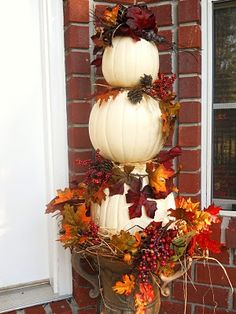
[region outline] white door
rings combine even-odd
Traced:
[[[53,280],[54,292],[60,292],[60,275],[60,257],[69,269],[68,258],[56,244],[50,242],[55,241],[55,221],[53,228],[48,228],[48,217],[44,214],[45,206],[55,192],[53,190],[67,184],[66,131],[63,43],[62,1],[56,0],[52,5],[50,0],[10,0],[1,2],[0,19],[0,36],[1,40],[0,61],[0,193],[0,291],[8,288]],[[67,288],[62,294],[67,294],[71,288]]]

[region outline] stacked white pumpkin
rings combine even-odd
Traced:
[[[94,105],[90,115],[89,126],[90,139],[95,149],[99,149],[101,155],[105,158],[120,164],[121,169],[124,165],[134,165],[133,174],[144,175],[143,182],[143,186],[148,185],[148,177],[146,171],[146,162],[152,159],[159,153],[163,146],[162,125],[161,112],[158,101],[147,95],[144,95],[141,101],[135,105],[131,103],[127,96],[128,91],[123,90],[113,99],[111,96],[107,102],[103,101],[101,105],[99,101]],[[154,43],[142,39],[135,41],[129,37],[113,37],[112,46],[106,48],[103,55],[102,64],[102,70],[104,77],[108,84],[114,87],[127,88],[131,88],[138,85],[142,76],[149,75],[156,81],[159,70],[159,55],[157,47]],[[93,204],[91,210],[92,217],[100,228],[113,233],[117,233],[121,230],[127,230],[131,228],[131,233],[136,230],[135,226],[145,227],[153,220],[146,215],[144,208],[142,210],[142,216],[138,218],[130,219],[128,209],[131,204],[127,204],[125,195],[129,187],[125,184],[124,194],[109,196],[109,189],[105,190],[106,198],[101,205]],[[169,208],[174,208],[175,204],[173,195],[169,194],[165,199],[156,200],[157,206],[154,219],[156,221],[168,222],[167,212]]]

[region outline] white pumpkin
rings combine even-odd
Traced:
[[[134,105],[129,100],[127,96],[127,90],[119,93],[115,99],[110,98],[107,102],[104,101],[100,106],[98,101],[93,107],[90,115],[89,126],[89,132],[91,141],[95,149],[99,149],[102,156],[113,161],[121,163],[125,163],[140,162],[150,160],[158,154],[162,147],[163,143],[162,126],[161,111],[159,107],[159,102],[155,100],[150,96],[144,95],[142,101]]]
[[[109,190],[105,189],[106,198],[101,205],[95,204],[93,203],[91,207],[91,215],[93,219],[99,226],[101,231],[107,233],[115,234],[122,230],[130,230],[131,234],[141,229],[137,226],[144,228],[152,221],[158,221],[162,222],[162,225],[166,225],[171,219],[168,215],[168,209],[175,209],[175,202],[173,193],[171,193],[164,199],[155,200],[157,205],[157,209],[155,213],[154,219],[148,217],[144,208],[142,206],[142,216],[137,218],[129,219],[129,212],[128,208],[131,204],[126,203],[126,197],[125,195],[130,188],[125,183],[124,188],[124,195],[119,195],[109,196]],[[146,163],[140,163],[136,164],[132,174],[147,175],[143,179],[142,187],[143,187],[149,183],[149,181],[146,170]]]
[[[122,230],[128,230],[132,233],[140,230],[139,226],[144,228],[153,221],[158,221],[162,222],[162,225],[166,225],[170,221],[170,217],[168,215],[168,209],[175,209],[175,202],[174,197],[172,192],[164,199],[156,200],[157,208],[154,219],[147,216],[144,208],[142,206],[142,216],[137,218],[130,219],[129,214],[128,207],[132,204],[127,204],[125,195],[129,188],[126,184],[125,186],[125,190],[123,195],[119,195],[109,196],[109,192],[108,189],[105,190],[106,198],[101,205],[96,204],[92,204],[91,209],[91,216],[94,221],[99,225],[101,232],[107,232],[112,234],[116,234]]]
[[[110,85],[118,87],[134,87],[139,83],[140,79],[144,74],[153,76],[152,77],[154,81],[157,78],[159,70],[159,55],[158,50],[155,44],[151,42],[141,39],[137,41],[129,37],[122,37],[118,36],[113,38],[112,42],[112,46],[105,49],[102,60],[102,71],[105,79]]]

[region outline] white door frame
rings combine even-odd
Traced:
[[[214,3],[222,1],[223,0],[204,0],[201,5],[202,10],[201,14],[202,18],[202,70],[202,88],[201,129],[201,202],[202,206],[207,207],[212,201],[211,195],[212,187],[212,116],[212,111],[213,97],[212,93],[213,89],[212,77],[213,69],[213,7]],[[236,216],[236,211],[223,211],[222,209],[221,214],[223,216]]]
[[[42,67],[45,72],[42,76],[44,77],[43,84],[45,107],[44,117],[45,125],[45,141],[46,145],[45,150],[47,158],[48,184],[47,192],[49,201],[55,197],[56,189],[62,189],[68,186],[68,157],[67,134],[66,97],[65,66],[64,43],[64,31],[63,4],[63,0],[40,0],[41,42]],[[58,236],[58,229],[57,220],[49,216],[48,218],[49,258],[50,280],[54,293],[60,296],[72,294],[72,271],[69,250],[65,250],[57,240]]]

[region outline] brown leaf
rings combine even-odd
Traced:
[[[113,89],[111,90],[110,90],[102,94],[96,96],[96,100],[99,102],[99,106],[102,105],[103,102],[107,102],[111,96],[112,100],[113,98],[114,100],[119,93],[120,92],[119,89]]]

